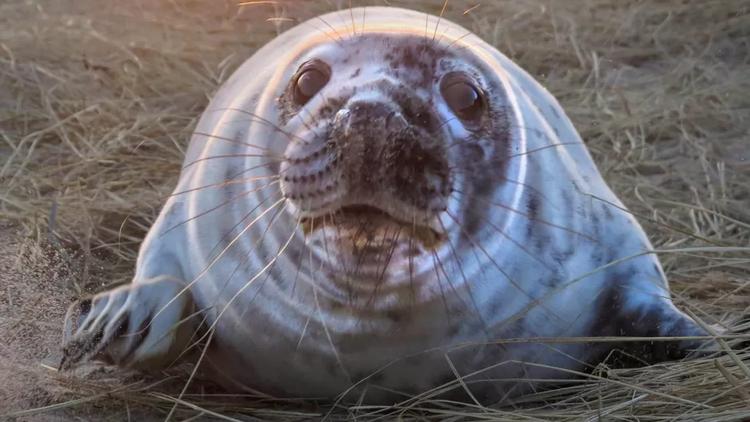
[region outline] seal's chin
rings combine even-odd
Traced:
[[[435,227],[438,223],[436,218],[435,224],[425,224],[409,218],[395,215],[377,207],[365,204],[350,204],[339,208],[331,212],[327,216],[315,217],[306,217],[301,220],[301,226],[306,236],[310,236],[318,230],[335,230],[340,241],[346,239],[350,241],[351,247],[361,251],[373,251],[391,247],[392,243],[408,241],[414,243],[415,249],[412,253],[418,254],[422,251],[432,250],[444,241],[445,235]]]

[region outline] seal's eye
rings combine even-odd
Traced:
[[[310,62],[303,66],[296,79],[294,89],[294,100],[299,105],[303,105],[309,101],[312,97],[324,87],[330,78],[330,72],[328,68],[324,63],[317,62]]]
[[[476,122],[481,118],[485,105],[481,92],[473,83],[463,77],[456,75],[450,75],[444,79],[441,88],[442,94],[449,106],[458,117],[467,122]]]

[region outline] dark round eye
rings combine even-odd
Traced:
[[[461,119],[468,122],[477,122],[481,117],[485,107],[484,101],[481,92],[471,82],[461,78],[447,78],[442,85],[441,90],[446,102],[456,115]]]
[[[298,105],[302,105],[306,103],[317,93],[324,87],[330,78],[330,73],[325,65],[318,63],[313,63],[303,68],[296,79],[294,90],[294,100]]]

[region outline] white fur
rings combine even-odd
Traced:
[[[445,244],[436,252],[446,268],[437,284],[433,258],[417,261],[414,280],[410,283],[408,271],[395,278],[389,294],[379,295],[371,313],[328,308],[339,292],[327,283],[319,265],[320,249],[310,251],[291,207],[285,206],[277,184],[264,188],[167,232],[170,228],[224,202],[231,197],[270,182],[263,179],[232,186],[232,195],[224,188],[206,188],[169,198],[142,246],[134,279],[135,287],[161,276],[176,277],[191,285],[188,293],[214,326],[216,347],[209,348],[208,359],[227,385],[266,388],[292,395],[337,395],[365,376],[392,362],[416,354],[419,358],[386,370],[382,382],[392,389],[428,388],[437,382],[430,374],[446,372],[446,352],[454,345],[513,337],[553,337],[586,336],[595,316],[597,299],[610,280],[610,271],[595,271],[591,257],[601,248],[613,248],[615,260],[652,249],[634,217],[613,207],[601,245],[554,226],[561,226],[589,235],[591,215],[601,213],[601,203],[587,194],[623,206],[603,181],[582,141],[556,100],[528,74],[488,44],[457,25],[441,19],[436,42],[480,59],[499,78],[513,111],[511,162],[507,172],[517,183],[501,188],[493,200],[523,211],[532,187],[543,195],[538,218],[550,224],[537,229],[550,237],[550,254],[558,241],[575,249],[572,256],[561,265],[543,251],[532,255],[521,251],[513,241],[524,242],[525,216],[498,208],[478,239],[484,247],[454,251]],[[175,193],[223,182],[229,175],[268,161],[264,158],[194,160],[226,154],[259,154],[263,151],[220,140],[224,138],[259,144],[281,157],[289,140],[273,128],[238,110],[249,111],[280,126],[276,100],[299,65],[314,56],[330,63],[335,72],[322,94],[332,96],[340,86],[365,83],[381,76],[373,71],[386,52],[375,43],[358,54],[341,50],[335,40],[367,33],[424,35],[430,39],[438,18],[427,15],[428,31],[425,35],[425,14],[400,9],[367,7],[364,29],[358,20],[354,35],[349,11],[332,13],[297,26],[268,43],[243,64],[219,90],[200,121],[196,131],[216,136],[194,135],[185,159],[185,165]],[[514,365],[510,361],[529,361],[579,370],[587,354],[585,345],[519,344],[506,346],[495,362],[501,364],[491,375],[501,377],[566,377],[564,373],[539,367]],[[631,258],[644,271],[629,299],[636,306],[648,301],[668,301],[666,285],[653,255]],[[416,292],[410,317],[395,324],[385,316],[389,310],[403,306],[413,288]],[[460,350],[450,353],[460,371],[476,370],[477,355]],[[450,319],[441,295],[447,295],[448,308],[464,309],[462,328],[449,336]],[[460,228],[447,216],[441,217],[454,244],[461,236]],[[292,133],[305,133],[303,112],[284,128]],[[457,140],[467,135],[463,126],[455,119],[445,127]],[[264,203],[226,238],[222,237],[257,204]],[[243,176],[275,176],[269,168],[261,167]],[[446,121],[451,115],[450,108],[438,100],[436,108]],[[557,143],[576,143],[532,153],[524,153]],[[556,291],[545,284],[554,276],[561,280]],[[460,212],[456,198],[448,205],[453,216]],[[316,108],[323,99],[319,94],[307,106]],[[358,77],[350,78],[354,66],[363,68]],[[241,230],[255,218],[258,222],[238,236]],[[418,353],[433,348],[441,348],[439,353]],[[130,302],[134,310],[147,304]],[[437,89],[419,95],[437,96]],[[363,10],[355,9],[354,17],[362,16]],[[393,265],[403,269],[404,260]]]

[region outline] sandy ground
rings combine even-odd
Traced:
[[[30,256],[23,251],[32,245],[24,245],[25,239],[20,236],[15,228],[6,225],[0,227],[0,273],[3,280],[0,301],[0,347],[0,409],[7,410],[26,409],[46,405],[58,398],[55,394],[56,386],[49,378],[55,373],[54,366],[59,354],[60,325],[68,298],[63,293],[66,289],[65,283],[69,275],[59,271],[64,267],[54,261],[56,257]],[[51,419],[55,414],[48,414]]]

